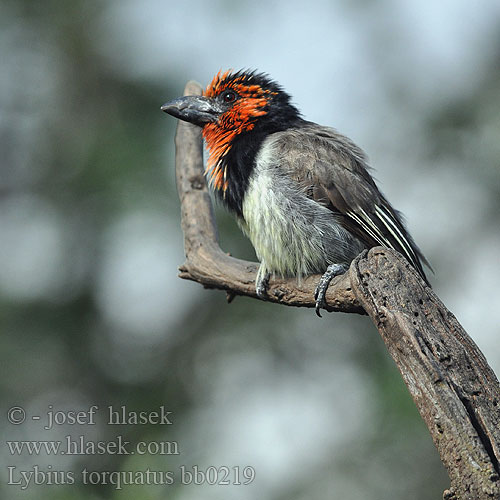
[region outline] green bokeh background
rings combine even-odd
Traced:
[[[369,152],[386,195],[408,215],[410,228],[436,270],[433,286],[479,344],[495,370],[500,369],[499,329],[497,320],[500,190],[500,12],[493,2],[485,2],[485,15],[470,15],[464,2],[448,5],[450,16],[432,10],[430,2],[408,2],[407,10],[390,2],[317,2],[305,7],[297,2],[212,2],[52,1],[2,0],[0,7],[0,294],[1,498],[104,499],[337,499],[440,498],[449,480],[408,392],[369,319],[332,313],[319,321],[311,310],[290,309],[240,297],[227,306],[225,294],[177,279],[177,266],[183,262],[179,209],[173,170],[175,121],[159,112],[160,104],[181,94],[186,80],[194,78],[206,83],[220,67],[257,67],[274,75],[293,95],[306,116],[347,132]],[[182,485],[177,476],[172,486],[145,485],[81,484],[79,471],[178,471],[180,466],[253,467],[257,475],[250,486]],[[69,435],[94,440],[177,441],[181,455],[12,456],[6,440],[60,440]],[[162,406],[172,413],[173,425],[106,426],[106,408],[110,405],[130,411],[156,411]],[[8,485],[9,469],[32,471],[34,467],[75,473],[74,485]],[[48,431],[31,416],[46,418],[48,409],[87,411],[92,404],[100,406],[96,426],[62,425]],[[217,208],[223,249],[240,258],[255,259],[252,249],[229,216]],[[443,70],[438,55],[473,31],[470,51]],[[7,410],[16,404],[26,409],[28,419],[21,426],[7,423]],[[358,82],[354,66],[368,58],[367,82]],[[419,30],[426,19],[444,23],[439,29]],[[275,26],[269,41],[262,36],[259,25]],[[334,32],[346,46],[332,45]],[[293,42],[306,32],[308,42]]]

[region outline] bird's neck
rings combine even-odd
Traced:
[[[205,171],[206,178],[215,193],[230,210],[242,218],[242,204],[255,163],[256,158],[262,144],[269,135],[298,125],[302,120],[298,117],[297,120],[286,124],[282,123],[278,125],[272,123],[262,124],[251,123],[246,128],[224,129],[214,124],[209,124],[204,127],[203,134],[209,154]]]
[[[209,154],[205,171],[206,178],[217,197],[222,201],[227,208],[241,218],[243,201],[254,166],[258,150],[268,134],[263,132],[257,133],[252,130],[248,130],[243,133],[234,133],[234,131],[227,131],[206,134],[204,129],[204,136]]]

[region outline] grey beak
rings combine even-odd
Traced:
[[[207,123],[212,122],[216,120],[221,111],[215,102],[208,98],[200,96],[187,96],[172,100],[161,107],[161,110],[181,120],[189,122],[202,127]]]

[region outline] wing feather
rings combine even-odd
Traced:
[[[380,245],[395,249],[405,256],[427,282],[422,263],[430,267],[425,258],[406,229],[401,216],[390,204],[379,190],[369,172],[368,161],[363,151],[350,140],[333,129],[307,122],[303,122],[302,126],[274,134],[274,147],[279,159],[278,165],[291,177],[302,186],[309,197],[332,210],[346,230],[357,236],[368,247]]]

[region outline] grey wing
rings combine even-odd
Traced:
[[[360,148],[347,138],[338,133],[333,129],[306,122],[302,127],[278,133],[274,144],[275,152],[281,158],[288,158],[285,167],[288,175],[301,185],[309,197],[332,210],[346,230],[355,235],[368,247],[380,245],[397,250],[406,257],[428,284],[421,262],[430,266],[405,227],[400,213],[395,210],[379,190],[370,174],[366,156]]]

